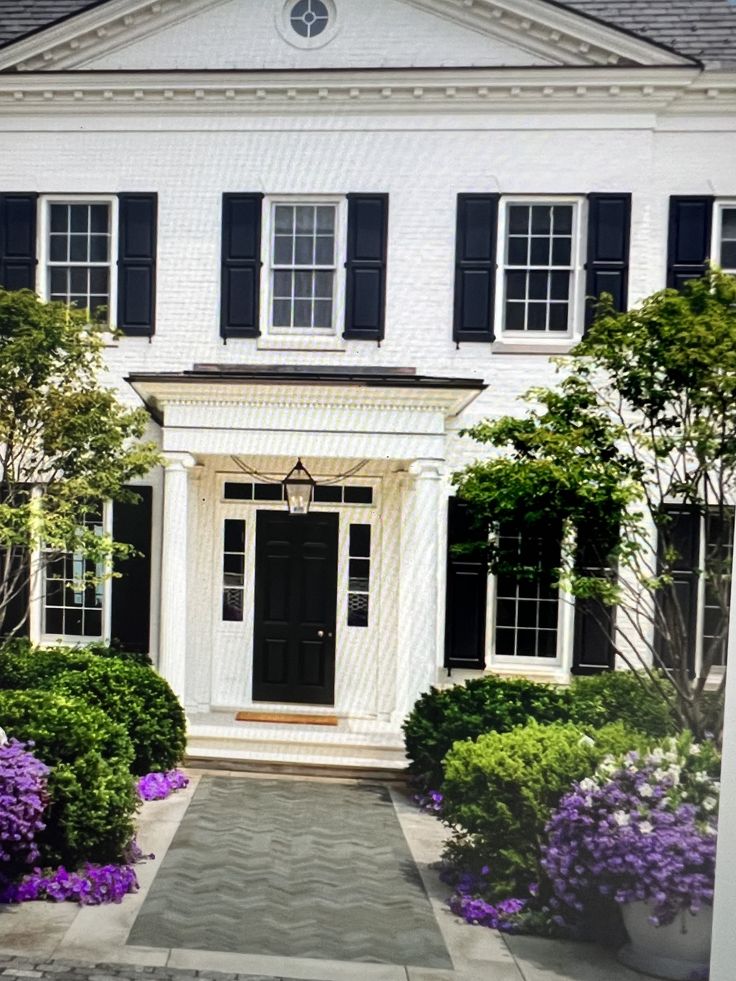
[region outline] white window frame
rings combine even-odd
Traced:
[[[339,325],[344,318],[346,282],[345,262],[347,253],[347,198],[343,195],[288,194],[284,195],[271,195],[264,197],[262,217],[261,322],[261,333],[267,337],[281,339],[298,338],[302,341],[311,338],[335,338],[339,336]],[[275,206],[286,204],[293,207],[300,205],[313,206],[330,205],[335,207],[335,242],[333,322],[330,328],[273,327],[273,270],[272,259]]]
[[[50,300],[49,275],[50,248],[50,213],[52,204],[77,204],[88,205],[103,204],[109,206],[110,212],[109,297],[108,324],[113,330],[116,326],[118,285],[117,281],[119,208],[117,196],[108,194],[49,194],[41,196],[39,212],[37,290],[39,296],[46,301]],[[87,267],[90,263],[79,263]]]
[[[571,659],[572,643],[572,633],[570,623],[570,597],[558,588],[556,640],[556,652],[553,658],[500,655],[496,654],[496,630],[497,626],[498,576],[489,572],[486,607],[486,647],[489,666],[507,669],[518,667],[526,673],[557,671],[566,666]]]
[[[46,548],[40,548],[37,553],[38,561],[42,563],[40,573],[40,645],[51,645],[58,643],[68,646],[82,646],[93,643],[109,643],[111,636],[111,610],[112,580],[110,574],[112,570],[109,562],[105,564],[105,578],[102,583],[102,634],[98,636],[93,636],[66,634],[60,635],[46,632],[46,574],[48,566],[42,559]],[[108,535],[112,535],[112,528],[113,510],[111,501],[104,501],[102,512],[102,533]]]
[[[714,213],[714,217],[712,235],[711,254],[715,263],[719,266],[723,268],[721,256],[722,256],[722,237],[721,232],[723,220],[723,214],[724,210],[736,210],[736,199],[723,199],[716,202]],[[736,275],[736,267],[732,268],[724,268],[724,271],[732,275]]]
[[[496,287],[495,292],[495,319],[497,339],[503,342],[534,345],[552,345],[577,341],[583,337],[585,298],[585,278],[583,274],[585,262],[585,237],[583,233],[587,223],[586,199],[582,196],[564,195],[503,195],[500,202],[498,226]],[[522,268],[507,266],[507,236],[509,207],[515,205],[533,206],[558,205],[573,205],[571,276],[569,308],[569,325],[567,331],[507,331],[505,327],[506,281],[506,269]]]

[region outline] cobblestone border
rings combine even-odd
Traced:
[[[154,981],[293,981],[293,979],[217,972],[107,963],[92,964],[71,961],[28,958],[6,957],[0,956],[0,978],[15,979],[27,981],[139,981],[150,978]]]

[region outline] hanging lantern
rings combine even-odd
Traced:
[[[290,515],[308,515],[313,498],[315,482],[299,458],[296,465],[283,481],[288,508]]]

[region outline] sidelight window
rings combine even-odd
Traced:
[[[347,624],[352,627],[369,627],[369,611],[371,568],[371,524],[350,524],[349,556],[348,609]]]
[[[222,619],[227,622],[242,622],[244,613],[245,567],[245,540],[246,534],[245,521],[240,519],[225,519],[224,524],[223,555],[223,586]]]

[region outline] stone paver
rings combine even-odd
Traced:
[[[376,784],[347,785],[264,779],[247,781],[205,777],[200,783],[129,936],[127,945],[332,961],[450,969],[452,963],[387,788]]]

